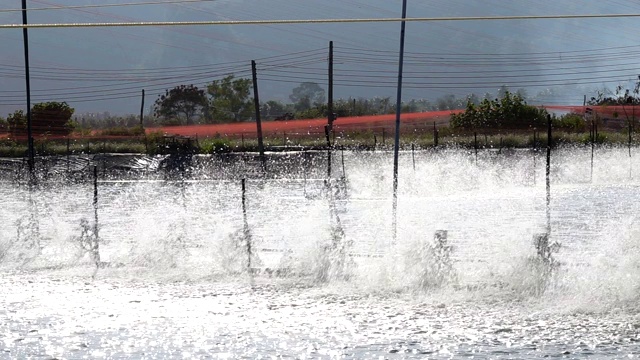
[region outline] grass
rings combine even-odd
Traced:
[[[149,134],[145,137],[136,137],[109,139],[100,139],[50,140],[35,140],[35,150],[37,155],[94,154],[99,153],[129,153],[154,154],[162,152],[163,135],[159,134]],[[532,133],[479,134],[474,138],[473,134],[454,133],[446,128],[439,132],[438,146],[464,148],[530,148],[535,145],[546,148],[546,133],[539,133],[535,139]],[[347,149],[392,149],[394,142],[393,134],[388,131],[383,139],[382,133],[375,133],[370,130],[345,133],[336,133],[332,138],[333,145]],[[201,139],[194,142],[197,152],[205,154],[258,151],[258,141],[254,138],[232,138],[217,137]],[[326,147],[326,138],[317,134],[304,135],[296,134],[285,136],[267,136],[262,140],[266,149],[272,151],[291,149],[316,149]],[[400,143],[405,150],[414,146],[419,149],[435,147],[433,133],[430,131],[426,133],[409,132],[401,134]],[[553,136],[555,145],[586,145],[590,143],[589,133],[554,132]],[[0,157],[24,157],[27,153],[26,141],[19,142],[9,139],[0,139]],[[629,140],[627,132],[599,132],[596,144],[626,146]],[[637,144],[640,139],[640,135],[634,134],[631,144]]]

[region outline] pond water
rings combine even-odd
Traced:
[[[547,230],[544,157],[523,151],[509,153],[481,152],[478,158],[464,150],[401,153],[396,231],[394,239],[392,201],[392,154],[384,152],[334,154],[333,170],[335,179],[326,184],[324,154],[270,155],[270,166],[279,168],[268,176],[257,176],[256,164],[200,157],[186,177],[168,177],[146,170],[123,176],[101,176],[99,180],[97,209],[100,269],[81,242],[94,236],[94,186],[90,181],[63,181],[60,175],[31,188],[16,180],[14,170],[0,184],[0,260],[0,358],[442,358],[633,358],[640,355],[640,219],[640,160],[625,149],[598,149],[592,171],[590,149],[562,149],[554,151],[551,171],[551,241],[561,245],[552,258],[557,265],[548,276],[536,271],[534,236]],[[435,232],[446,229],[446,257],[439,256]],[[247,177],[244,213],[240,178]],[[137,158],[135,164],[156,164],[157,160]],[[51,171],[66,172],[66,164]]]

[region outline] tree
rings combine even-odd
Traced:
[[[272,120],[276,118],[285,116],[285,114],[292,113],[295,111],[291,105],[286,105],[278,101],[270,100],[265,103],[261,104],[261,114],[265,120]]]
[[[32,134],[68,135],[73,129],[72,116],[75,111],[75,109],[71,107],[65,102],[46,102],[44,103],[37,103],[33,106],[31,111],[32,129]]]
[[[17,110],[13,113],[8,115],[7,120],[6,118],[7,123],[8,131],[11,136],[26,136],[27,132],[27,120],[23,110]]]
[[[252,116],[253,100],[249,97],[252,84],[250,79],[243,78],[235,79],[234,75],[229,75],[221,80],[216,80],[209,84],[207,88],[209,94],[212,98],[210,104],[210,106],[214,119],[218,121],[232,121],[236,122],[243,121]]]
[[[547,111],[527,104],[520,95],[511,93],[507,90],[502,98],[492,100],[484,99],[478,106],[469,101],[464,112],[457,114],[452,114],[450,122],[452,128],[462,128],[467,129],[486,128],[501,129],[499,128],[514,129],[519,129],[539,126],[541,127],[546,124]]]
[[[325,91],[317,83],[313,82],[304,82],[292,90],[292,94],[289,96],[290,100],[295,104],[296,111],[302,111],[307,110],[313,106],[318,106],[325,103]]]
[[[7,132],[8,130],[8,124],[6,120],[4,118],[0,117],[0,132]]]
[[[207,98],[205,92],[192,85],[179,85],[170,90],[166,90],[164,94],[159,96],[154,105],[154,112],[155,116],[163,118],[165,123],[182,123],[183,121],[188,125],[193,124],[195,118],[203,116],[208,104]]]

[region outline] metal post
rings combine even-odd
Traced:
[[[415,144],[412,143],[411,147],[412,153],[413,169],[415,173],[416,166],[415,165]]]
[[[253,82],[254,98],[256,121],[258,140],[258,144],[263,170],[266,169],[265,157],[264,152],[263,137],[261,124],[260,111],[260,107],[258,91],[257,74],[256,66],[256,62],[253,60],[251,61]]]
[[[551,191],[550,181],[551,159],[551,150],[553,145],[552,132],[551,116],[547,115],[547,145],[546,168],[546,207],[547,229],[547,234],[551,234],[551,217],[550,213]]]
[[[24,57],[25,61],[25,76],[26,88],[27,110],[27,127],[28,149],[28,163],[31,179],[33,180],[35,162],[34,157],[34,149],[32,129],[31,97],[30,78],[28,35],[28,30],[25,26],[23,29]],[[23,25],[27,25],[27,9],[26,0],[22,0],[22,19]]]
[[[143,88],[142,90],[141,106],[140,113],[140,127],[144,129],[143,119],[144,113],[145,92],[145,91]]]
[[[343,174],[343,178],[346,178],[345,164],[344,155],[344,146],[341,146],[341,156],[342,166]]]
[[[474,141],[475,157],[475,161],[477,165],[478,159],[478,149],[477,136],[477,132],[474,132]]]
[[[93,199],[94,215],[94,240],[92,246],[92,251],[93,260],[98,268],[100,264],[99,243],[99,232],[98,209],[98,171],[97,166],[94,165],[93,171],[94,179],[94,195]]]
[[[327,104],[328,118],[328,125],[330,133],[334,132],[333,131],[333,123],[335,119],[333,111],[333,41],[329,41],[329,50],[328,73],[328,100]]]
[[[246,180],[244,177],[241,181],[242,195],[242,201],[243,223],[243,234],[246,245],[248,259],[247,268],[248,273],[251,274],[251,265],[252,247],[249,227],[247,218],[246,201]]]
[[[393,197],[392,210],[393,214],[392,239],[395,244],[397,235],[397,205],[398,171],[399,142],[400,140],[400,124],[402,95],[402,87],[403,67],[404,57],[405,35],[406,22],[404,20],[401,22],[400,45],[399,54],[397,87],[396,110],[395,132],[394,151],[393,180]],[[403,0],[402,7],[402,19],[406,19],[407,5],[407,0]]]

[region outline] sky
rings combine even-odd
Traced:
[[[257,62],[260,99],[288,102],[293,88],[306,81],[316,82],[326,89],[329,40],[334,42],[334,98],[389,97],[395,101],[400,29],[400,22],[371,23],[238,25],[156,27],[47,28],[29,30],[29,51],[32,103],[44,101],[65,101],[80,113],[136,114],[140,112],[141,92],[145,88],[145,113],[150,113],[154,100],[167,89],[183,84],[206,88],[206,84],[230,74],[251,78],[251,59]],[[632,87],[639,74],[640,43],[637,36],[639,18],[626,18],[407,22],[406,31],[403,101],[414,99],[435,99],[450,94],[458,96],[493,94],[504,84],[514,91],[524,89],[531,100],[547,104],[580,105],[585,95],[591,97],[598,91],[612,90],[618,85]],[[401,17],[402,0],[210,0],[175,2],[164,0],[28,0],[28,23],[45,23],[230,20],[258,20]],[[589,0],[440,0],[422,1],[408,0],[407,17],[447,17],[525,15],[612,14],[640,14],[640,2],[628,0],[595,1]],[[0,117],[26,106],[23,38],[21,29],[0,29]],[[21,0],[0,0],[0,24],[21,24]]]

